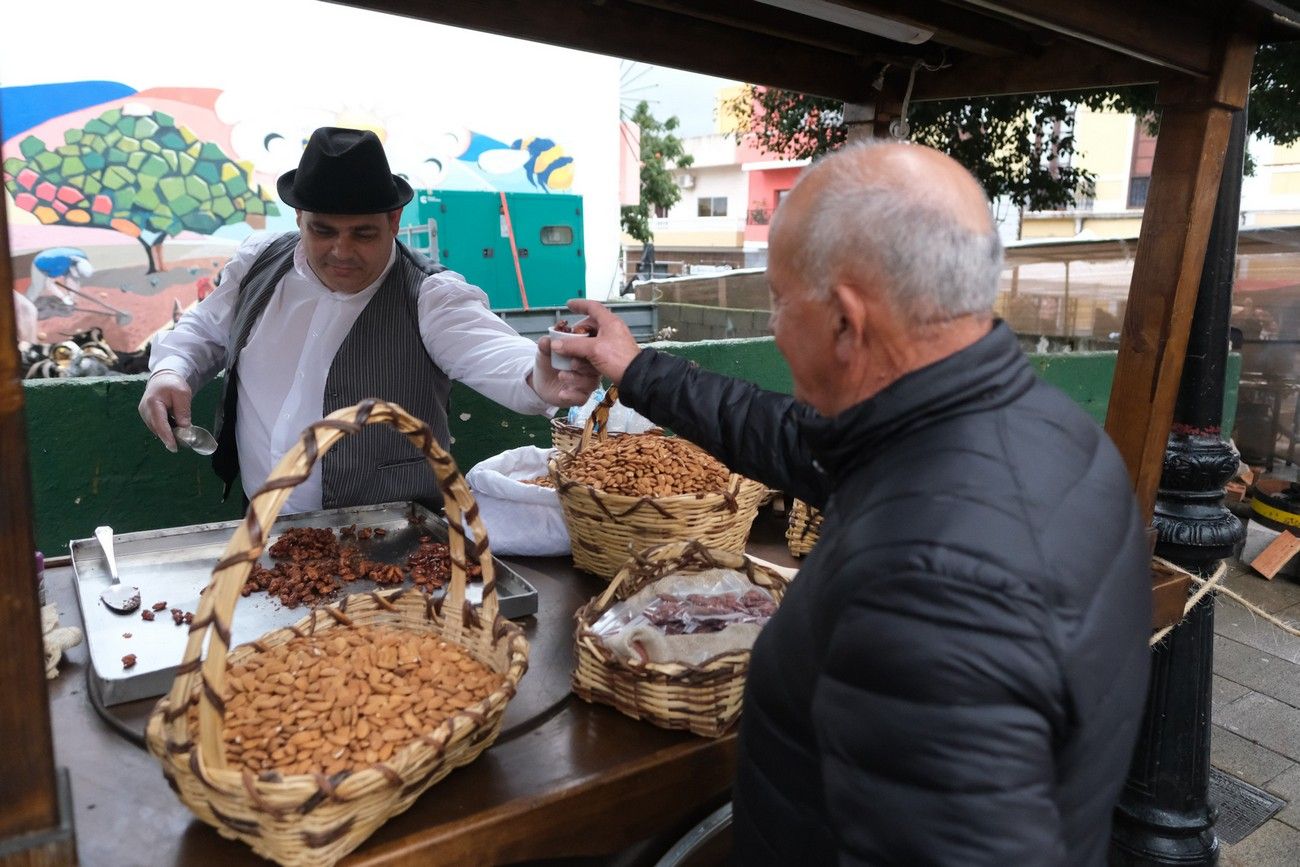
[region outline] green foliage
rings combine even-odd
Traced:
[[[681,193],[671,173],[673,168],[686,168],[693,164],[693,158],[686,154],[682,142],[674,133],[680,123],[675,116],[661,122],[654,118],[646,101],[640,101],[630,120],[640,127],[640,203],[635,206],[623,206],[621,216],[621,224],[624,231],[644,244],[652,241],[653,237],[649,223],[654,207],[669,208],[680,199]]]
[[[1057,93],[915,104],[908,113],[912,139],[950,154],[976,176],[992,198],[1006,196],[1014,203],[1036,210],[1070,207],[1080,196],[1092,195],[1093,174],[1069,164],[1075,151],[1073,103]],[[748,86],[723,108],[748,121],[748,130],[743,135],[759,148],[794,159],[809,159],[841,146],[846,138],[842,102],[778,89]]]
[[[1094,179],[1089,172],[1069,165],[1076,150],[1072,127],[1075,105],[1134,114],[1144,119],[1153,134],[1159,125],[1154,86],[1137,86],[1094,91],[1078,91],[914,104],[908,113],[912,139],[950,154],[976,175],[991,197],[1006,196],[1017,205],[1036,211],[1070,206],[1078,197],[1091,194]],[[792,159],[812,158],[841,146],[845,139],[842,102],[782,90],[749,86],[724,108],[749,121],[745,135],[753,144]],[[1300,42],[1261,46],[1255,58],[1248,115],[1249,133],[1283,145],[1300,139]]]
[[[1257,51],[1252,72],[1250,94],[1247,116],[1248,133],[1281,145],[1291,144],[1300,138],[1300,43],[1264,44]],[[1111,109],[1136,115],[1145,119],[1152,135],[1159,130],[1155,86],[1120,87],[1109,91],[1094,91],[1075,94],[1075,100],[1096,110]]]
[[[251,167],[235,163],[215,144],[203,142],[165,113],[130,114],[114,108],[89,121],[83,128],[66,130],[63,144],[50,149],[43,140],[28,135],[19,145],[20,155],[4,162],[4,181],[17,206],[34,214],[43,225],[72,225],[111,229],[136,237],[148,249],[186,229],[208,235],[223,226],[278,212],[272,197],[251,181]],[[150,271],[154,270],[153,256],[150,252]]]
[[[910,113],[914,140],[948,153],[974,173],[992,200],[1004,196],[1015,204],[1035,211],[1071,208],[1079,198],[1093,195],[1094,174],[1071,164],[1075,149],[1073,104],[1057,93],[988,98],[964,103],[952,102],[921,103]]]

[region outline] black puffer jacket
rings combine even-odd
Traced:
[[[741,864],[1103,865],[1113,808],[1128,767],[1146,694],[1151,585],[1145,540],[1123,463],[1106,434],[1069,399],[1036,376],[1009,329],[1001,323],[975,345],[905,378],[830,420],[784,396],[690,366],[683,360],[645,349],[628,369],[620,390],[629,406],[707,448],[732,468],[826,509],[821,538],[754,650],[740,731],[739,772],[734,792],[736,857]]]

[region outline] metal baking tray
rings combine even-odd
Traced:
[[[141,610],[162,600],[168,604],[153,621],[143,621],[139,611],[124,615],[112,612],[99,601],[100,592],[111,583],[101,547],[94,538],[70,541],[71,557],[84,631],[92,666],[91,677],[106,706],[162,695],[171,687],[188,638],[188,627],[175,625],[169,609],[198,612],[200,596],[240,520],[115,535],[115,552],[121,582],[141,588]],[[294,514],[279,518],[272,527],[267,550],[284,530],[299,527],[338,528],[350,525],[388,530],[386,536],[356,543],[368,559],[405,565],[407,556],[417,548],[422,534],[446,542],[448,526],[440,516],[417,504],[401,502]],[[308,605],[290,609],[263,592],[239,598],[233,619],[232,646],[246,643],[268,632],[295,623],[310,612]],[[539,609],[536,589],[495,556],[500,613],[511,620],[532,615]],[[365,592],[376,588],[373,581],[360,580],[344,585],[348,592]],[[472,582],[466,591],[470,602],[481,603],[482,583]],[[122,657],[135,653],[137,664],[123,670]],[[269,568],[274,564],[265,550],[260,561]],[[424,517],[423,524],[412,524],[410,516]]]

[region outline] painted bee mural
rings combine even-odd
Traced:
[[[528,158],[523,166],[526,176],[531,184],[547,191],[559,191],[568,190],[573,185],[573,159],[551,140],[544,138],[516,139],[511,148],[528,153]]]
[[[574,160],[550,138],[534,137],[516,139],[510,145],[476,132],[468,131],[462,152],[456,156],[460,161],[473,161],[482,172],[499,179],[521,169],[530,187],[548,192],[565,192],[573,187],[575,172]]]

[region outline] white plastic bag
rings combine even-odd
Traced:
[[[520,481],[547,475],[548,461],[555,451],[526,446],[506,451],[478,463],[465,476],[479,506],[480,515],[488,532],[491,550],[494,554],[529,556],[559,556],[571,553],[571,544],[557,493],[554,489]]]

